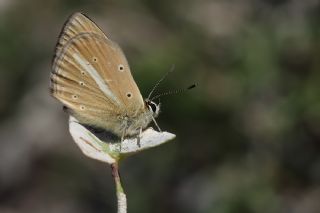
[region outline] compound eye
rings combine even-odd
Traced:
[[[149,109],[154,113],[156,113],[157,109],[157,105],[156,104],[152,102],[148,102]]]

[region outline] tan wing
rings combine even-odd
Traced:
[[[123,53],[117,44],[108,39],[98,27],[89,19],[81,13],[76,13],[67,21],[61,33],[56,47],[55,56],[53,60],[53,70],[51,76],[51,94],[72,110],[77,119],[81,122],[104,128],[110,127],[109,122],[118,122],[117,117],[126,115],[133,117],[145,109],[144,102],[139,90],[132,76],[126,59]]]

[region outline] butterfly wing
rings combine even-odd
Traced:
[[[144,102],[140,92],[131,74],[129,66],[125,57],[119,46],[106,37],[102,31],[88,18],[80,13],[76,13],[69,18],[64,27],[60,35],[56,48],[51,76],[51,94],[65,105],[80,122],[106,129],[115,129],[117,125],[121,125],[120,119],[126,116],[132,117],[138,114],[144,110]]]

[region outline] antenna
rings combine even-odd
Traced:
[[[175,68],[175,67],[174,63],[171,67],[171,69],[157,82],[149,94],[147,98],[148,101],[155,90],[163,80],[167,77],[169,73],[173,72]]]
[[[160,97],[174,94],[181,93],[194,88],[198,85],[195,84],[190,85],[189,87],[182,89],[178,89],[161,93],[155,96],[150,99],[151,101]]]

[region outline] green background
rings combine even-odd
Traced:
[[[54,47],[64,22],[73,12],[82,11],[97,23],[111,39],[120,44],[126,54],[134,77],[145,98],[153,85],[175,64],[175,70],[161,85],[158,92],[185,87],[193,83],[199,83],[197,88],[183,94],[162,98],[162,111],[157,121],[161,128],[177,135],[175,140],[162,146],[140,153],[125,160],[119,167],[128,200],[128,212],[177,213],[265,213],[269,212],[316,213],[320,208],[320,108],[320,2],[316,0],[269,0],[216,1],[202,0],[153,1],[149,0],[128,1],[43,0],[1,0],[0,8],[0,212],[9,213],[53,213],[116,212],[116,196],[109,166],[84,156],[69,135],[67,124],[68,116],[62,110],[62,105],[49,95],[49,77]]]

